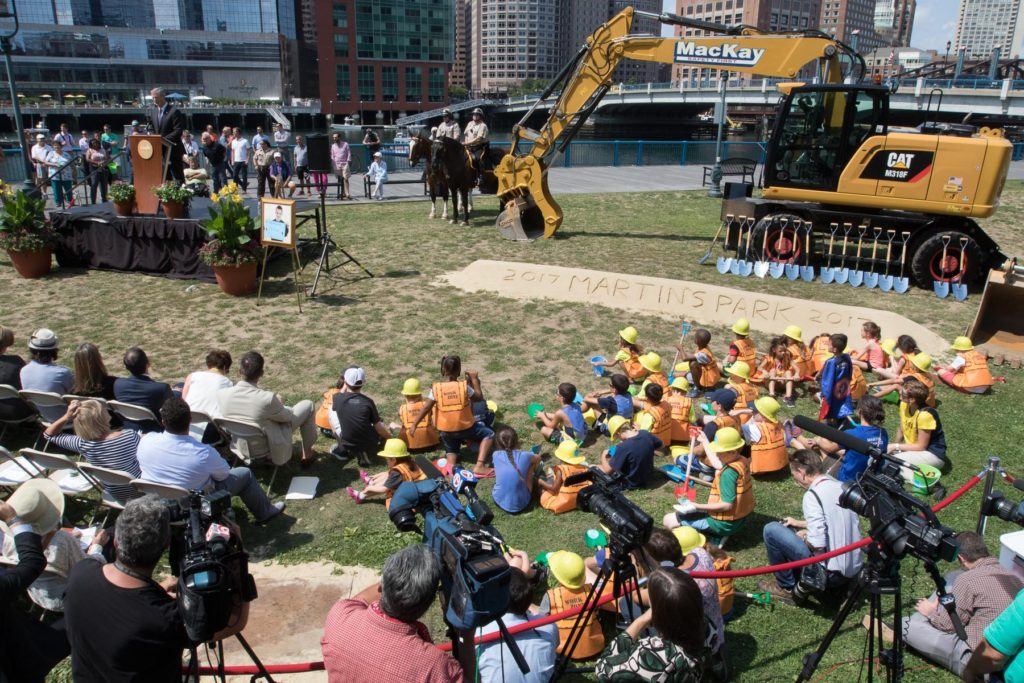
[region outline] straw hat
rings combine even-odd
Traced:
[[[691,527],[685,526],[673,528],[672,532],[679,544],[684,556],[696,548],[703,547],[706,543],[706,537],[697,530]]]
[[[53,350],[58,348],[59,342],[57,335],[51,330],[47,328],[40,328],[31,335],[28,346],[31,350]]]
[[[923,352],[914,355],[911,359],[912,364],[923,372],[928,372],[932,366],[933,360],[929,354]]]
[[[579,452],[579,446],[575,441],[569,440],[563,440],[557,447],[554,454],[556,458],[570,464],[582,464],[585,460],[585,456]]]
[[[650,372],[655,373],[661,372],[661,368],[662,360],[659,354],[654,352],[650,352],[639,357],[639,363]]]
[[[407,445],[402,439],[392,438],[386,441],[383,450],[377,453],[377,456],[393,458],[406,458],[410,457]]]
[[[43,536],[59,528],[64,509],[64,496],[58,484],[48,479],[36,478],[23,483],[6,501],[13,509],[22,522],[31,526],[34,533]],[[0,523],[5,531],[9,530],[8,525]]]
[[[714,440],[709,445],[709,450],[715,453],[719,453],[739,450],[743,447],[745,442],[737,429],[730,427],[727,427],[717,430]]]
[[[548,554],[548,564],[550,572],[559,583],[571,589],[578,589],[584,585],[585,569],[582,557],[575,553],[567,551],[556,551]]]
[[[786,327],[784,331],[784,335],[798,342],[802,343],[802,331],[800,327],[795,325],[791,325]]]
[[[727,368],[725,369],[726,373],[741,378],[745,380],[749,380],[750,374],[750,369],[749,364],[744,361],[737,361]]]
[[[404,383],[401,393],[406,396],[412,396],[419,395],[422,393],[421,382],[416,378],[409,378]]]
[[[969,351],[974,349],[974,345],[968,337],[964,336],[959,336],[953,341],[952,348],[957,351]]]
[[[768,396],[763,396],[758,398],[754,402],[754,408],[756,412],[760,414],[768,421],[774,423],[778,423],[778,414],[781,407],[779,403],[775,398]]]
[[[619,331],[619,336],[625,341],[630,344],[635,344],[638,337],[638,332],[634,326],[627,326]]]
[[[748,319],[744,318],[740,318],[733,324],[731,329],[734,333],[745,336],[749,334],[750,330],[750,324]]]

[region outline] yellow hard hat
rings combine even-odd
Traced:
[[[740,450],[744,445],[744,441],[737,429],[730,427],[726,427],[717,430],[714,440],[709,445],[709,450],[715,453],[719,453]]]
[[[579,589],[584,585],[585,577],[585,569],[582,557],[574,552],[566,551],[556,551],[548,554],[548,565],[550,572],[559,583],[571,589]]]
[[[732,326],[732,331],[740,335],[748,335],[750,330],[750,323],[748,319],[744,318],[739,318]]]
[[[660,355],[654,352],[650,352],[639,357],[639,362],[644,368],[653,373],[661,372],[661,367],[662,361]]]
[[[686,373],[690,371],[690,365],[688,361],[684,361],[676,364],[673,371],[677,372]]]
[[[762,415],[768,421],[774,423],[778,423],[778,413],[781,407],[779,403],[775,398],[768,396],[763,396],[758,398],[754,402],[754,407],[758,413]]]
[[[495,401],[491,400],[487,400],[486,405],[489,410],[494,413],[497,413],[499,409],[498,405]]]
[[[688,391],[690,387],[689,383],[685,377],[680,375],[674,377],[672,383],[671,381],[670,387],[679,390],[684,391]]]
[[[582,414],[585,421],[588,427],[592,427],[596,421],[597,416],[595,411],[593,407],[591,407]]]
[[[608,420],[607,425],[609,434],[613,439],[621,428],[630,421],[626,418],[619,415],[615,415]]]
[[[889,356],[893,356],[896,351],[896,340],[892,339],[885,339],[879,344],[884,353]]]
[[[638,332],[634,326],[627,326],[619,331],[619,336],[625,341],[630,344],[635,344],[638,337]]]
[[[802,343],[802,331],[800,327],[795,325],[790,325],[785,328],[784,333],[785,336]]]
[[[569,464],[579,464],[585,462],[585,456],[579,452],[579,447],[577,443],[569,438],[561,442],[557,447],[554,454],[558,459]]]
[[[964,336],[958,336],[954,341],[952,345],[952,349],[959,351],[968,351],[974,349],[974,345],[968,337]]]
[[[404,383],[401,392],[402,394],[408,396],[419,395],[422,393],[421,382],[416,378],[409,378]]]
[[[706,537],[697,530],[691,527],[685,526],[673,528],[672,532],[679,544],[684,556],[696,548],[703,547],[706,543]]]
[[[726,369],[726,373],[739,377],[745,380],[749,380],[750,374],[750,369],[749,364],[744,361],[737,361],[727,368]]]
[[[410,457],[407,445],[403,440],[396,438],[392,438],[385,441],[384,449],[377,454],[378,456],[394,458],[406,458]]]
[[[920,370],[923,372],[929,371],[932,365],[933,361],[932,357],[928,354],[923,352],[915,354],[911,359],[911,362]]]

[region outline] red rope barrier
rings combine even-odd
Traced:
[[[815,564],[861,548],[871,543],[870,537],[824,554],[816,555],[806,559],[777,565],[748,569],[713,572],[689,572],[693,578],[737,578],[765,574]],[[576,616],[583,610],[582,606],[556,614],[543,617],[510,627],[508,630],[511,635]],[[316,662],[276,665],[266,665],[266,670],[270,673],[298,673],[324,670],[324,662]],[[965,494],[982,480],[980,475],[974,475],[965,484],[941,501],[932,506],[933,512],[938,512]],[[224,673],[228,675],[252,675],[260,672],[254,665],[224,667]],[[502,636],[499,630],[477,637],[474,641],[475,645],[496,641]],[[215,675],[219,671],[214,667],[199,667],[200,675]],[[598,600],[598,605],[606,604],[614,599],[614,595],[606,595]],[[443,643],[437,647],[444,651],[450,651],[452,647],[451,643]]]

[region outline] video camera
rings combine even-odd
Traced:
[[[498,531],[490,525],[494,515],[475,493],[477,478],[470,470],[456,468],[451,483],[429,462],[421,457],[416,459],[421,469],[431,475],[432,479],[416,482],[403,482],[396,490],[391,500],[388,516],[400,531],[419,531],[416,521],[418,513],[423,515],[422,542],[432,549],[442,566],[442,588],[447,606],[445,614],[446,621],[457,630],[474,629],[495,620],[506,612],[510,598],[509,589],[510,569],[504,557],[505,543]],[[462,505],[459,495],[465,496],[469,505]]]
[[[609,546],[613,551],[625,554],[638,549],[645,545],[650,538],[653,527],[653,519],[621,492],[628,487],[628,481],[619,471],[610,475],[597,468],[590,468],[588,471],[568,477],[565,481],[564,486],[571,486],[588,480],[593,484],[579,491],[577,497],[577,507],[582,511],[595,513],[609,530]]]
[[[1024,502],[1016,504],[1006,498],[1002,491],[992,490],[982,503],[982,514],[986,516],[995,516],[1001,519],[1024,527]],[[1024,491],[1024,480],[1016,479],[1012,484],[1016,489]]]
[[[903,490],[902,467],[913,467],[885,453],[871,443],[803,416],[795,416],[794,423],[800,428],[830,440],[852,450],[867,454],[873,461],[857,481],[844,483],[839,505],[868,519],[871,523],[870,536],[882,546],[882,553],[894,558],[900,558],[909,553],[925,561],[954,561],[959,550],[952,530],[941,525],[929,506]]]
[[[224,490],[205,495],[198,491],[193,491],[181,499],[165,501],[172,525],[184,523],[180,533],[172,533],[170,554],[172,570],[178,578],[178,602],[188,636],[195,642],[205,642],[227,626],[237,604],[254,600],[257,596],[255,581],[248,571],[247,556],[240,541],[224,522],[231,509],[231,494]]]

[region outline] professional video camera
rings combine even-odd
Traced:
[[[247,557],[238,538],[232,534],[227,524],[222,524],[231,508],[231,494],[226,491],[218,491],[208,495],[193,490],[189,495],[178,500],[166,501],[172,524],[184,523],[180,533],[173,533],[170,554],[172,570],[178,578],[178,601],[188,635],[194,642],[205,642],[227,626],[234,608],[240,603],[254,600],[257,596],[255,582],[248,570]]]
[[[628,482],[622,474],[617,472],[610,475],[597,468],[591,468],[586,472],[570,476],[566,480],[564,485],[571,486],[586,481],[591,481],[592,485],[580,490],[577,496],[577,506],[580,510],[595,513],[609,530],[609,547],[625,554],[642,547],[649,540],[653,527],[653,519],[638,506],[621,493],[628,487]]]
[[[1002,491],[994,490],[987,495],[982,504],[982,514],[986,516],[995,516],[1001,519],[1024,527],[1024,502],[1016,504],[1006,498]],[[1013,481],[1013,487],[1024,492],[1024,480],[1017,479]]]

